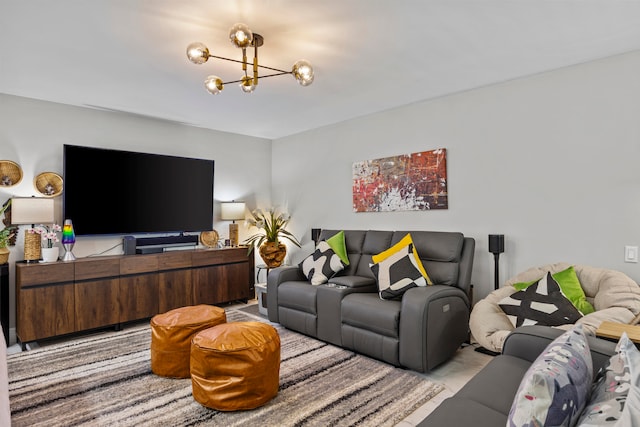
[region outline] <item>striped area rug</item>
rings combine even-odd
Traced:
[[[400,369],[276,326],[281,338],[280,388],[277,396],[265,405],[255,410],[232,412],[219,412],[200,405],[192,397],[190,379],[171,379],[155,376],[150,369],[150,329],[147,322],[115,331],[91,335],[8,356],[10,399],[13,427],[28,426],[248,426],[349,426],[353,425],[380,426],[395,425],[442,390],[443,386],[434,384],[414,372]],[[266,320],[234,309],[227,309],[227,321]]]

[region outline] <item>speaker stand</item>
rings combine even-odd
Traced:
[[[499,259],[500,253],[494,253],[494,290],[497,290],[499,287]]]

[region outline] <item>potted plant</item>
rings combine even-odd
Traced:
[[[10,198],[0,209],[0,215],[5,215],[3,222],[4,227],[0,232],[0,264],[7,263],[9,258],[9,251],[8,246],[12,246],[15,244],[15,240],[18,227],[10,224],[10,220],[5,213],[9,209],[11,204]]]
[[[252,218],[247,219],[248,224],[256,227],[261,230],[247,239],[243,242],[249,246],[249,254],[254,247],[258,247],[260,255],[268,268],[280,267],[286,255],[286,245],[280,242],[280,238],[287,239],[298,247],[302,247],[294,235],[285,229],[290,219],[290,215],[281,212],[277,212],[273,207],[266,212],[260,209],[255,210],[251,212]]]
[[[57,224],[52,224],[51,226],[41,225],[29,230],[30,231],[41,235],[41,254],[44,262],[54,262],[58,260],[59,256],[59,247],[53,245],[58,242],[59,242],[58,233],[62,231],[62,227]]]

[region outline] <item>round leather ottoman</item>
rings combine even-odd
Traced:
[[[151,319],[151,368],[153,373],[160,376],[176,378],[188,378],[190,374],[190,357],[191,339],[197,332],[226,322],[226,312],[221,308],[205,304],[201,305],[181,307],[155,316]]]
[[[275,328],[268,324],[260,322],[232,322],[219,325],[199,332],[192,338],[190,366],[191,370],[192,392],[195,400],[204,406],[221,411],[249,410],[263,405],[277,395],[279,386],[280,352],[280,338]]]

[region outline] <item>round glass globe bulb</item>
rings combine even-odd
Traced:
[[[313,68],[310,62],[306,60],[298,60],[294,65],[292,69],[292,73],[300,85],[307,86],[314,82],[314,73]]]
[[[206,62],[209,58],[209,51],[206,45],[199,42],[195,42],[188,45],[186,50],[187,56],[190,61],[195,64],[202,64]]]
[[[207,91],[212,94],[215,95],[219,94],[223,89],[223,83],[221,79],[217,76],[213,75],[209,75],[205,80],[204,84]]]
[[[246,93],[251,93],[255,90],[256,86],[253,83],[253,77],[243,76],[241,80],[240,86],[243,92]]]
[[[240,23],[238,23],[230,28],[229,36],[231,43],[240,48],[246,47],[251,45],[253,39],[253,35],[251,31],[247,25]]]

